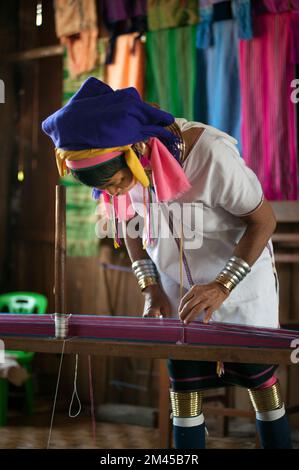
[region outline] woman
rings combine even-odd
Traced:
[[[278,327],[278,288],[272,251],[271,236],[276,227],[275,217],[257,178],[240,157],[233,138],[218,130],[202,124],[174,118],[170,114],[144,103],[134,88],[115,91],[92,76],[81,87],[68,104],[43,121],[43,129],[55,143],[57,165],[61,175],[68,171],[84,184],[94,187],[95,197],[101,192],[119,220],[125,220],[128,229],[136,212],[144,222],[144,236],[135,238],[127,231],[126,244],[139,285],[145,296],[144,316],[179,316],[185,325],[196,319],[265,327]],[[248,388],[250,397],[256,412],[256,423],[263,448],[291,448],[289,429],[278,381],[274,375],[275,365],[228,363],[222,364],[210,362],[169,360],[175,448],[205,448],[205,431],[202,403],[203,389],[234,384]],[[191,207],[200,222],[194,229],[192,219],[185,217],[185,209]],[[179,213],[170,206],[174,202],[184,211]],[[170,229],[165,237],[162,233],[163,224]]]

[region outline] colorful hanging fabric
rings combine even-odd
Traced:
[[[254,15],[258,15],[266,13],[274,13],[291,12],[292,17],[291,24],[292,33],[293,39],[293,62],[299,64],[299,0],[252,0],[252,6]]]
[[[198,5],[198,0],[163,0],[165,1],[157,0],[147,0],[148,20],[148,31],[155,31],[170,28],[197,24],[199,22]]]
[[[258,34],[252,41],[240,41],[240,69],[242,108],[242,143],[244,159],[257,175],[262,184],[265,195],[269,200],[297,200],[298,194],[297,158],[295,120],[295,107],[290,98],[291,90],[290,85],[295,76],[295,69],[293,63],[293,47],[292,14],[288,13],[262,15],[255,18],[255,29]]]
[[[70,75],[74,78],[83,73],[88,72],[94,69],[97,63],[98,58],[97,53],[97,40],[98,36],[97,17],[96,5],[95,0],[73,0],[71,3],[64,0],[55,0],[54,4],[55,10],[55,21],[56,33],[60,40],[66,47],[68,55],[68,66]]]
[[[141,96],[142,98],[144,94],[145,66],[145,55],[144,44],[140,39],[138,33],[132,33],[130,34],[121,35],[117,37],[113,64],[112,63],[106,66],[105,77],[105,82],[110,85],[114,89],[119,89],[132,86],[136,88]]]
[[[63,61],[63,98],[62,102],[64,106],[74,94],[79,89],[82,84],[91,74],[88,72],[82,74],[78,77],[73,78],[70,73],[68,66],[68,62],[67,51],[65,50]],[[99,79],[104,79],[105,68],[104,63],[107,45],[107,38],[102,38],[97,41],[97,53],[99,58],[97,67],[93,70],[92,75]]]
[[[195,84],[196,62],[196,49],[195,44],[196,26],[186,26],[188,27],[174,28],[160,31],[148,32],[146,38],[146,52],[147,56],[146,75],[146,101],[158,103],[162,108],[170,112],[177,117],[184,117],[190,120],[194,120],[194,98]]]
[[[231,2],[218,0],[199,0],[200,22],[197,27],[197,34],[196,43],[198,48],[204,49],[209,47],[214,44],[214,39],[212,26],[213,22],[217,22],[221,20],[234,18],[237,25],[237,30],[239,38],[250,40],[253,36],[251,10],[251,0],[232,0]]]
[[[257,14],[268,13],[266,12],[277,13],[286,12],[292,10],[299,10],[299,0],[252,0],[252,4],[253,12]]]
[[[68,256],[96,256],[99,251],[99,240],[95,234],[96,215],[95,217],[96,203],[90,198],[90,188],[86,187],[79,183],[70,175],[61,179],[61,183],[67,186],[66,220],[67,238],[67,252]],[[89,75],[89,73],[83,74],[78,78],[71,78],[67,64],[67,55],[65,51],[63,63],[63,105],[65,105]],[[98,41],[97,47],[100,59],[100,63],[103,63],[103,58],[105,54],[107,40],[102,39]],[[104,65],[99,65],[92,73],[98,78],[103,78],[104,74]]]
[[[142,37],[147,28],[147,13],[146,6],[147,8],[146,0],[98,0],[98,8],[100,17],[109,34],[109,45],[106,57],[106,64],[112,64],[115,60],[115,50],[117,37],[124,34],[129,34],[138,31],[140,39]]]
[[[78,256],[82,257],[89,256],[97,256],[99,253],[100,242],[95,233],[95,229],[97,221],[96,210],[97,204],[90,196],[90,189],[74,181],[73,177],[69,176],[60,179],[60,184],[67,186],[66,197],[66,219],[67,241],[67,256]]]
[[[195,120],[209,124],[235,137],[238,141],[239,149],[241,150],[240,138],[241,116],[241,112],[240,93],[238,36],[237,23],[233,20],[214,22],[212,26],[212,31],[214,39],[214,45],[206,49],[197,49],[197,56],[196,82],[195,103]]]

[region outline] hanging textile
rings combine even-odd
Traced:
[[[56,33],[62,44],[66,46],[68,57],[68,66],[71,77],[76,77],[82,73],[91,71],[96,66],[97,60],[97,42],[98,34],[97,19],[96,4],[94,0],[73,0],[71,3],[64,0],[55,0],[54,4],[55,12],[55,21]]]
[[[195,83],[196,61],[196,49],[195,44],[196,26],[186,26],[188,27],[174,28],[160,31],[148,32],[146,38],[146,58],[147,62],[146,69],[146,100],[149,102],[154,102],[160,105],[162,109],[166,110],[177,117],[183,117],[189,120],[194,120],[194,99]]]
[[[213,45],[215,40],[212,26],[214,22],[234,18],[237,26],[237,31],[239,38],[250,40],[253,36],[252,27],[251,0],[234,0],[230,1],[212,0],[199,0],[200,22],[197,27],[197,35],[196,42],[198,48],[207,48]]]
[[[198,6],[198,0],[190,0],[186,1],[178,0],[147,0],[148,27],[149,31],[153,31],[175,27],[191,25],[197,24],[199,21]]]
[[[242,106],[242,145],[244,159],[257,175],[262,184],[266,198],[272,200],[292,200],[297,199],[297,161],[295,119],[295,107],[290,98],[291,90],[290,85],[295,76],[293,60],[292,13],[287,13],[262,15],[255,18],[255,29],[258,35],[252,41],[240,41],[240,71]]]
[[[91,256],[97,256],[99,253],[99,248],[100,244],[95,232],[97,220],[96,211],[97,204],[91,197],[91,189],[77,183],[71,175],[60,179],[60,184],[67,186],[66,197],[66,220],[67,242],[67,256],[78,256],[82,257]]]
[[[277,13],[286,12],[292,10],[299,10],[299,0],[252,0],[252,5],[254,13],[260,14],[269,12],[273,13]]]
[[[299,0],[252,0],[253,13],[256,15],[267,13],[274,13],[291,12],[292,17],[291,21],[291,25],[293,40],[293,45],[294,49],[293,54],[293,59],[294,63],[299,63]]]
[[[70,73],[68,67],[68,61],[67,52],[65,51],[63,62],[63,105],[67,104],[66,103],[80,87],[85,80],[91,75],[87,72],[82,74],[78,77],[73,78]],[[97,41],[97,46],[98,64],[96,68],[92,70],[92,75],[97,78],[103,80],[104,78],[105,67],[104,63],[107,46],[108,38],[102,38]]]
[[[99,252],[99,240],[96,236],[95,229],[97,218],[95,214],[97,203],[91,198],[91,189],[79,183],[71,175],[61,178],[61,184],[67,185],[66,215],[67,245],[67,256],[96,256]],[[88,73],[82,75],[78,78],[71,78],[67,65],[67,54],[65,53],[63,62],[64,66],[63,75],[63,105],[65,105],[89,75]],[[106,51],[107,39],[100,39],[97,44],[97,48],[100,60],[100,64],[103,64]],[[93,75],[102,80],[104,76],[104,65],[100,65],[93,71]]]
[[[147,28],[147,17],[146,0],[98,0],[98,9],[100,17],[109,33],[109,46],[107,50],[106,60],[106,64],[112,64],[115,60],[115,50],[117,37],[121,35],[135,32],[139,32],[139,36],[141,39]]]
[[[143,99],[144,91],[144,83],[145,57],[144,44],[137,33],[130,33],[132,34],[121,35],[117,37],[113,63],[106,66],[105,77],[104,81],[114,89],[119,89],[132,86],[136,88]]]
[[[241,114],[238,48],[238,34],[236,22],[232,20],[213,22],[212,28],[214,40],[214,45],[206,49],[197,49],[197,56],[196,81],[195,104],[195,120],[201,122],[208,124],[221,130],[236,138],[238,141],[239,150],[241,150],[240,139]]]

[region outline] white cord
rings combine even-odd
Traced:
[[[64,339],[63,343],[61,355],[60,359],[60,363],[59,368],[57,380],[55,393],[53,405],[49,432],[47,444],[47,449],[49,449],[52,433],[53,424],[55,411],[56,407],[57,397],[59,385],[61,374],[62,365],[64,354],[65,345],[66,341]]]
[[[78,363],[78,354],[76,354],[75,364],[75,368],[74,383],[72,397],[71,402],[69,408],[69,417],[74,418],[75,418],[80,414],[82,406],[78,395],[77,388],[77,383]],[[72,414],[72,409],[73,403],[75,396],[79,405],[79,408],[77,412],[78,413]]]

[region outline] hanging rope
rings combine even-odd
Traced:
[[[90,402],[91,410],[92,428],[92,432],[94,447],[96,447],[96,420],[95,416],[94,397],[93,389],[92,370],[91,357],[92,356],[88,355],[88,364],[89,384]]]
[[[51,417],[50,426],[47,444],[47,449],[49,449],[52,435],[53,424],[56,406],[58,391],[60,379],[61,375],[62,365],[64,354],[66,340],[63,341],[63,342],[60,360],[59,368],[56,386],[54,400]]]
[[[71,400],[69,408],[69,417],[74,418],[76,418],[80,413],[82,408],[80,399],[79,398],[77,390],[77,385],[78,365],[78,354],[76,354],[75,359],[75,370],[73,387],[73,391]],[[72,408],[74,400],[75,397],[77,400],[78,406],[79,404],[78,411],[74,414],[72,414]]]

